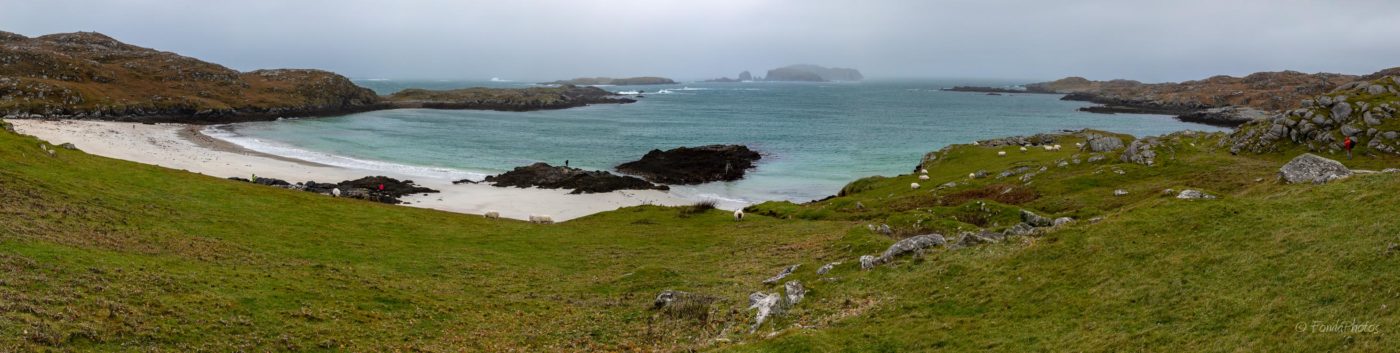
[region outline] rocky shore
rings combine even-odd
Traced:
[[[586,77],[549,82],[546,84],[567,85],[646,85],[677,84],[674,80],[662,77],[642,76],[644,77],[617,78],[603,77],[594,77],[590,78]]]
[[[554,166],[544,163],[536,163],[529,166],[518,167],[511,171],[499,175],[486,177],[485,181],[497,187],[515,187],[519,188],[536,187],[547,189],[573,189],[571,194],[596,193],[602,193],[623,190],[670,190],[666,185],[656,185],[636,177],[616,175],[605,171],[585,171],[581,169],[559,166]]]
[[[80,119],[156,123],[162,122],[207,124],[273,120],[283,117],[309,117],[339,115],[376,110],[406,108],[466,109],[521,111],[570,108],[593,104],[614,104],[636,102],[596,88],[571,86],[512,89],[477,88],[443,91],[412,89],[382,97],[340,75],[326,71],[306,69],[282,69],[242,72],[181,55],[127,44],[95,32],[61,33],[30,38],[12,33],[0,32],[0,118]]]
[[[621,172],[639,176],[651,182],[666,184],[698,184],[716,181],[731,181],[741,179],[749,168],[753,168],[756,161],[762,158],[760,154],[743,145],[710,145],[698,147],[681,147],[665,151],[653,149],[639,160],[622,164],[616,168]]]
[[[400,180],[384,176],[367,176],[356,180],[347,180],[336,183],[320,183],[313,181],[300,182],[294,184],[280,179],[260,177],[254,177],[250,180],[238,177],[228,178],[233,180],[257,184],[334,196],[352,198],[390,204],[399,204],[404,203],[400,198],[415,194],[439,193],[440,191],[416,185],[412,180]]]

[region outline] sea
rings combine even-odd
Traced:
[[[1019,82],[992,80],[870,80],[859,82],[805,83],[755,82],[729,83],[687,82],[673,85],[603,86],[599,88],[643,98],[632,104],[607,104],[560,110],[521,112],[413,109],[375,111],[334,117],[296,118],[212,126],[205,133],[257,151],[332,165],[387,172],[420,178],[477,180],[535,162],[611,171],[616,165],[637,159],[651,150],[714,144],[745,144],[764,156],[743,180],[674,187],[670,193],[694,200],[713,200],[733,206],[776,200],[803,202],[831,196],[851,181],[868,176],[909,174],[924,154],[954,144],[1004,136],[1089,128],[1146,136],[1184,130],[1219,131],[1223,128],[1178,121],[1171,116],[1128,114],[1105,115],[1076,111],[1089,103],[1058,100],[1060,95],[946,92],[939,89],[962,85],[1005,87]],[[535,83],[499,80],[481,81],[400,80],[370,79],[355,82],[385,95],[406,88],[527,87]]]

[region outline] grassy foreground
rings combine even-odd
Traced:
[[[1279,185],[1272,176],[1297,150],[1236,157],[1217,147],[1221,134],[1170,135],[1155,167],[1123,163],[1111,152],[1104,161],[1056,166],[1089,153],[954,146],[924,164],[931,178],[923,182],[914,175],[856,180],[841,197],[805,205],[771,203],[755,206],[743,223],[718,210],[692,215],[676,208],[634,207],[549,226],[341,199],[245,184],[59,149],[50,157],[36,139],[0,132],[0,351],[700,351],[1383,351],[1400,345],[1400,280],[1400,173],[1363,175],[1326,185]],[[1039,235],[953,250],[937,249],[870,270],[859,270],[856,257],[880,252],[900,237],[937,231],[955,240],[958,230],[1003,229],[1016,223],[1020,208],[1079,220]],[[803,264],[793,276],[811,290],[805,300],[752,333],[748,293],[783,291],[760,282],[791,264]],[[656,293],[670,288],[716,298],[705,316],[683,316],[651,310]],[[1215,200],[1180,200],[1161,194],[1166,189],[1194,188],[1221,197]],[[1357,159],[1348,165],[1371,170],[1400,164],[1393,159]],[[1026,180],[997,173],[1022,166],[1047,169]],[[834,260],[843,263],[820,277],[812,271]],[[880,223],[892,227],[892,237],[868,229]],[[990,172],[988,178],[968,179],[978,169]]]

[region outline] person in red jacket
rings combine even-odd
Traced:
[[[1347,158],[1350,159],[1352,158],[1352,150],[1355,144],[1354,140],[1349,136],[1345,138],[1343,144],[1347,154]]]

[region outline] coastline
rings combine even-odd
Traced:
[[[410,195],[403,198],[407,206],[478,215],[490,211],[499,212],[502,217],[525,220],[531,215],[549,215],[556,221],[564,221],[619,208],[648,204],[673,206],[690,204],[694,202],[662,191],[650,190],[632,190],[593,194],[572,195],[565,189],[508,188],[479,184],[452,184],[451,180],[411,175],[389,171],[341,167],[255,151],[202,133],[204,125],[186,124],[150,124],[107,121],[6,119],[18,132],[37,137],[55,145],[70,142],[86,153],[112,158],[188,171],[219,178],[259,176],[286,180],[293,183],[308,181],[333,182],[375,175],[414,180],[418,185],[442,191],[438,193]]]

